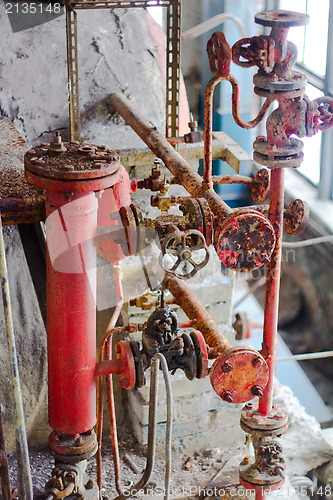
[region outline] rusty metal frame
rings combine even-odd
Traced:
[[[179,132],[179,98],[180,76],[180,47],[181,25],[181,0],[129,0],[107,1],[96,1],[88,3],[82,0],[78,1],[74,1],[68,0],[66,4],[66,20],[67,54],[68,81],[69,101],[70,131],[71,140],[81,140],[81,134],[79,100],[78,46],[77,27],[77,10],[90,9],[100,9],[107,8],[111,9],[122,8],[138,8],[159,6],[167,8],[167,35],[166,58],[166,137],[176,137]]]

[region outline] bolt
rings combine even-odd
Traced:
[[[230,403],[234,400],[233,399],[232,395],[230,391],[224,391],[221,396],[222,400],[226,401],[226,402]]]
[[[273,471],[283,479],[285,479],[284,470],[280,467],[278,467]]]
[[[236,264],[237,262],[237,258],[233,256],[229,255],[226,259],[225,262],[227,267],[228,266],[232,266]]]
[[[75,442],[75,446],[77,447],[80,447],[83,443],[83,439],[81,435],[80,435],[76,438]]]
[[[222,371],[223,373],[227,373],[231,371],[233,367],[230,363],[226,362],[227,363],[224,363],[222,367]]]
[[[261,364],[261,359],[257,357],[253,359],[252,364],[254,367],[255,367],[260,364]]]
[[[85,487],[87,489],[91,489],[93,488],[95,483],[93,479],[89,478],[89,479],[86,484]]]
[[[250,458],[249,456],[245,456],[240,465],[248,465],[250,462]]]
[[[50,144],[48,148],[49,151],[56,153],[62,153],[66,151],[66,149],[62,141],[59,131],[57,131]]]
[[[257,385],[253,386],[251,390],[252,394],[256,396],[261,397],[263,396],[263,391],[261,387]]]
[[[75,169],[74,165],[68,164],[67,164],[63,166],[64,170],[69,171],[74,171]]]
[[[265,454],[265,450],[266,451],[264,446],[260,446],[258,449],[258,453],[262,455]]]

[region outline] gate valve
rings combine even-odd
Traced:
[[[166,272],[179,278],[188,279],[196,275],[198,271],[204,267],[209,262],[209,252],[204,237],[199,230],[192,229],[190,230],[173,233],[166,237],[162,242],[162,256],[160,260],[161,265]],[[189,271],[186,268],[188,264],[193,268]],[[204,251],[204,255],[202,256],[203,251]]]
[[[178,315],[168,306],[166,307],[158,307],[150,316],[142,335],[142,340],[144,349],[149,357],[153,357],[158,352],[166,346],[170,346],[171,342],[176,338],[178,327]]]
[[[109,360],[101,361],[96,364],[95,375],[97,377],[110,374],[118,374],[120,377],[119,383],[120,387],[127,389],[132,389],[135,385],[136,379],[136,375],[134,358],[130,343],[130,342],[125,340],[118,342],[115,346],[116,356],[116,360]]]
[[[164,163],[158,158],[156,158],[149,177],[142,180],[137,180],[137,188],[140,189],[144,188],[153,191],[159,191],[162,187],[165,181],[165,177],[162,173],[161,166]]]

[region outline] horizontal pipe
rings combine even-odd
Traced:
[[[185,282],[174,277],[170,277],[165,284],[174,297],[176,302],[183,310],[188,317],[193,322],[195,326],[203,335],[207,344],[221,354],[225,354],[233,349],[232,345],[226,337],[222,333],[212,318],[190,288],[186,284]]]
[[[257,184],[259,184],[260,183],[253,178],[245,176],[237,175],[213,175],[212,178],[213,184],[238,184],[250,186]]]
[[[122,364],[120,359],[115,359],[117,360],[106,360],[98,362],[96,365],[95,373],[95,377],[98,377],[103,375],[116,374],[120,374],[122,371]]]

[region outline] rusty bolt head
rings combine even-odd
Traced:
[[[75,167],[73,165],[67,164],[63,166],[63,169],[67,171],[74,171],[75,169]]]
[[[222,400],[224,400],[226,402],[230,403],[234,400],[233,399],[232,395],[230,391],[224,391],[221,396]]]
[[[264,446],[260,446],[258,449],[258,453],[262,455],[265,454],[266,450]]]
[[[249,456],[245,456],[242,461],[240,465],[248,465],[250,462],[250,458]]]
[[[252,394],[256,395],[254,396],[262,397],[263,395],[263,391],[261,387],[256,385],[254,386],[253,386],[251,390]]]
[[[89,479],[86,484],[85,486],[86,490],[87,488],[88,490],[93,488],[95,483],[93,479],[89,478]]]
[[[233,256],[228,256],[225,261],[227,267],[228,266],[234,266],[237,262],[237,258]]]
[[[76,439],[75,442],[75,446],[78,447],[82,446],[83,442],[83,438],[80,434]]]
[[[67,150],[62,141],[59,131],[57,131],[50,144],[48,148],[49,151],[55,153],[62,153],[66,151]]]
[[[257,358],[254,358],[252,362],[253,366],[259,366],[257,365],[261,364],[261,360],[258,356]]]
[[[231,371],[233,367],[231,364],[226,362],[227,363],[224,363],[222,367],[222,371],[223,373],[227,373]]]

